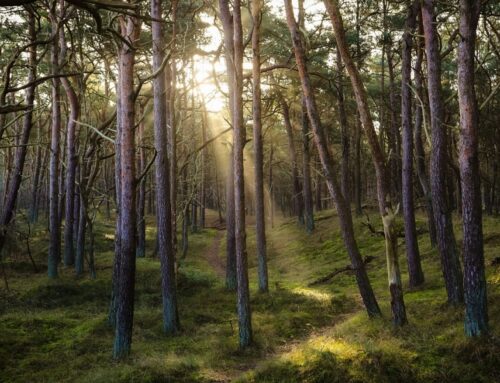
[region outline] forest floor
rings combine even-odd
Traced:
[[[179,309],[182,331],[177,336],[167,337],[162,334],[162,325],[159,260],[151,257],[155,236],[153,221],[147,220],[148,257],[137,260],[136,295],[132,355],[127,361],[119,363],[111,359],[113,332],[107,323],[112,267],[114,222],[101,217],[96,227],[97,279],[76,279],[72,269],[60,268],[60,278],[50,282],[46,277],[47,233],[43,222],[31,229],[30,249],[40,272],[34,273],[24,242],[10,241],[9,254],[3,258],[10,289],[0,286],[0,382],[281,382],[285,383],[384,382],[500,382],[500,267],[492,262],[500,253],[500,218],[484,217],[485,247],[491,339],[466,340],[463,331],[463,307],[448,307],[437,252],[430,246],[427,235],[421,235],[419,241],[426,281],[422,288],[408,290],[404,245],[401,239],[400,254],[409,324],[397,330],[391,323],[383,238],[372,234],[363,224],[366,218],[356,218],[355,227],[362,255],[375,257],[367,269],[384,316],[370,321],[362,307],[353,274],[347,272],[338,274],[329,283],[310,287],[310,283],[349,262],[339,231],[337,219],[332,210],[317,214],[316,231],[309,236],[291,219],[277,219],[273,228],[268,223],[268,244],[270,291],[267,295],[257,293],[254,228],[248,227],[248,247],[253,323],[256,344],[243,352],[238,349],[235,294],[224,289],[225,239],[223,231],[211,228],[191,233],[187,258],[180,260],[178,279]],[[376,214],[371,214],[371,223],[380,225]],[[459,223],[456,219],[456,233],[460,242]],[[418,226],[425,229],[425,222],[419,217]]]

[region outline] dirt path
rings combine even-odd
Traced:
[[[216,235],[211,245],[205,253],[204,255],[210,265],[214,270],[218,277],[224,279],[225,277],[225,265],[223,261],[219,256],[220,248],[221,241],[224,235],[224,230],[217,230]]]

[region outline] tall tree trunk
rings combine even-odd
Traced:
[[[337,85],[337,94],[338,104],[339,120],[341,131],[341,146],[342,150],[341,171],[341,185],[342,193],[347,204],[350,205],[349,169],[349,139],[347,121],[347,116],[345,107],[343,85],[343,74],[342,76],[343,69],[342,60],[340,52],[337,47],[337,70],[339,79]]]
[[[355,120],[354,145],[354,199],[356,215],[361,217],[362,213],[361,172],[361,140],[362,128],[359,113],[357,111]],[[361,38],[360,11],[361,13],[360,4],[360,0],[356,0],[356,12],[355,16],[356,26],[356,45],[357,67],[359,71],[360,69],[362,61],[361,56],[361,44],[360,40]]]
[[[333,158],[329,152],[325,134],[322,128],[316,106],[316,104],[305,62],[305,54],[297,24],[294,17],[291,0],[284,0],[285,4],[288,27],[292,38],[293,47],[309,118],[313,132],[316,145],[324,171],[330,193],[335,202],[340,222],[342,235],[353,267],[356,272],[356,278],[362,298],[369,316],[375,316],[380,315],[380,310],[367,275],[362,258],[356,243],[351,213],[346,203],[339,186],[337,180]]]
[[[253,342],[250,303],[247,259],[246,244],[245,209],[244,159],[244,148],[246,140],[246,135],[243,117],[243,58],[244,54],[243,41],[243,35],[241,17],[241,4],[240,0],[234,0],[233,11],[233,18],[234,74],[233,123],[233,137],[234,145],[233,149],[234,175],[235,223],[236,262],[237,270],[237,285],[239,329],[239,344],[242,349],[248,346]]]
[[[253,107],[252,111],[253,119],[253,134],[255,186],[255,205],[256,227],[256,241],[258,265],[258,276],[259,292],[268,292],[268,280],[267,259],[264,204],[264,187],[263,156],[262,121],[261,98],[261,88],[260,84],[261,80],[260,69],[260,29],[262,5],[262,0],[252,0],[251,10],[253,23],[252,40],[252,73]]]
[[[284,120],[284,124],[287,135],[289,155],[291,163],[292,173],[293,190],[293,194],[292,198],[294,209],[294,213],[297,215],[299,224],[304,224],[304,211],[302,194],[300,185],[296,154],[295,149],[293,133],[293,128],[291,123],[289,107],[285,99],[280,95],[280,99]]]
[[[171,8],[170,10],[172,27],[171,36],[171,52],[170,50],[171,59],[166,71],[167,79],[166,90],[168,107],[167,110],[167,118],[168,132],[167,139],[168,145],[170,186],[171,229],[172,233],[171,236],[174,266],[176,257],[177,245],[177,230],[176,226],[177,212],[177,125],[175,104],[176,100],[177,76],[177,69],[175,57],[176,53],[177,35],[177,16],[178,0],[172,0],[170,3]]]
[[[207,136],[207,127],[208,121],[207,116],[207,112],[205,108],[205,104],[203,104],[202,109],[201,116],[202,134],[202,142],[203,148],[201,152],[201,172],[200,195],[200,228],[204,230],[206,223],[206,214],[207,192],[207,166],[206,166],[208,159]]]
[[[302,130],[303,156],[302,155],[303,186],[304,210],[304,217],[305,227],[308,234],[312,233],[315,225],[314,220],[313,197],[312,183],[311,166],[310,164],[311,160],[309,139],[309,125],[307,109],[304,98],[302,100],[301,124]]]
[[[227,290],[236,291],[237,282],[236,269],[236,260],[235,237],[235,219],[234,210],[235,206],[234,195],[234,176],[233,155],[233,151],[231,148],[229,155],[229,166],[226,183],[226,278],[225,285]]]
[[[235,226],[234,176],[233,157],[233,149],[231,149],[229,155],[229,166],[226,184],[226,277],[226,289],[231,290],[236,290],[237,281],[236,272]],[[224,32],[224,41],[225,59],[227,71],[229,94],[229,109],[231,114],[233,113],[234,95],[233,89],[235,76],[233,62],[234,57],[233,32],[233,22],[228,2],[223,0],[219,0],[220,16]]]
[[[115,187],[115,252],[113,262],[112,287],[110,305],[108,318],[108,322],[112,327],[116,327],[116,318],[119,290],[119,286],[121,262],[120,239],[121,239],[120,226],[121,202],[121,132],[123,123],[122,122],[122,101],[120,85],[121,81],[121,58],[120,49],[118,48],[117,56],[118,80],[115,85],[117,98],[116,107],[116,128],[115,143],[114,147],[115,151],[115,167],[114,171]]]
[[[409,276],[409,283],[410,287],[416,287],[424,282],[424,275],[422,270],[418,245],[414,210],[415,210],[413,194],[413,145],[412,118],[411,68],[412,36],[415,30],[417,13],[419,9],[419,0],[418,0],[409,5],[404,34],[403,33],[401,93],[402,143],[402,199],[404,219],[406,252],[407,256]]]
[[[441,77],[439,41],[434,13],[434,0],[423,0],[422,5],[422,15],[427,61],[429,103],[431,115],[432,148],[430,161],[431,171],[431,191],[438,246],[448,298],[448,302],[455,305],[463,302],[463,292],[462,275],[454,233],[450,208],[446,197],[447,163],[447,148],[446,129],[443,123],[443,103],[441,91]]]
[[[133,79],[134,75],[135,51],[134,47],[139,36],[140,30],[138,20],[133,16],[122,17],[120,19],[122,37],[128,42],[123,42],[119,53],[121,70],[119,82],[120,92],[121,113],[121,118],[120,141],[120,168],[121,172],[120,179],[121,184],[120,197],[120,222],[119,226],[120,240],[120,261],[117,308],[116,313],[116,326],[113,354],[114,358],[120,359],[128,356],[130,352],[132,336],[134,305],[135,273],[136,214],[135,193],[136,180],[135,175],[135,136],[134,132],[135,120],[135,105]]]
[[[67,98],[69,102],[70,112],[67,123],[66,144],[66,169],[65,214],[64,243],[64,265],[69,266],[73,265],[75,261],[74,230],[74,212],[75,186],[77,159],[75,139],[76,137],[76,123],[79,118],[80,110],[80,105],[79,100],[68,78],[62,77],[61,81],[66,93]],[[63,28],[60,29],[60,36],[61,45],[65,51],[66,45],[64,35]]]
[[[423,26],[421,18],[419,16],[419,28],[416,47],[417,51],[417,56],[414,68],[415,90],[417,101],[415,116],[415,129],[414,133],[415,143],[416,168],[419,181],[425,200],[429,234],[431,246],[435,248],[437,241],[436,236],[436,232],[431,193],[429,180],[427,174],[425,156],[425,152],[422,139],[422,131],[425,119],[426,107],[423,89],[422,67],[423,55]]]
[[[146,190],[146,179],[145,175],[138,185],[137,212],[137,233],[136,256],[138,258],[144,258],[146,251],[146,233],[145,212]],[[138,130],[139,155],[138,162],[139,174],[146,170],[146,155],[144,145],[144,132],[145,126],[143,118],[139,123]],[[139,111],[141,117],[144,113],[144,107],[141,103]]]
[[[361,178],[361,138],[362,130],[361,121],[359,117],[359,113],[356,113],[356,117],[355,136],[354,140],[355,144],[354,153],[355,157],[354,164],[354,199],[356,215],[361,217],[362,213],[362,201]]]
[[[60,241],[61,239],[59,213],[59,179],[60,141],[61,117],[61,110],[60,79],[56,77],[52,79],[52,118],[50,146],[49,188],[49,228],[50,232],[48,262],[48,278],[58,278],[58,265],[60,261]],[[59,73],[59,48],[58,39],[54,39],[51,50],[51,67],[52,75],[57,76]],[[51,27],[54,34],[58,29],[57,10],[51,13]]]
[[[463,241],[464,277],[465,318],[465,331],[467,336],[479,336],[488,332],[487,291],[485,273],[482,225],[482,210],[480,184],[480,173],[478,148],[479,130],[479,112],[476,97],[474,75],[474,60],[476,33],[480,12],[481,2],[477,0],[460,0],[460,12],[458,56],[458,89],[460,116],[460,143],[459,160],[462,195]]]
[[[380,213],[384,228],[389,286],[391,297],[391,305],[394,324],[398,326],[404,325],[407,321],[403,295],[397,248],[397,238],[394,232],[395,216],[397,212],[393,212],[389,199],[389,176],[383,152],[379,144],[368,105],[367,94],[358,71],[352,59],[346,42],[342,19],[338,7],[337,0],[324,0],[327,11],[331,19],[338,48],[350,77],[363,127],[370,146],[377,179],[377,195]]]
[[[390,178],[392,182],[390,183],[392,199],[395,201],[401,201],[401,195],[401,136],[397,119],[397,105],[395,79],[394,71],[392,47],[392,38],[389,32],[389,43],[385,48],[387,59],[387,63],[389,74],[389,81],[390,123],[390,128],[388,132],[389,144],[390,151],[389,166]]]
[[[313,231],[315,226],[314,221],[313,196],[311,171],[310,164],[311,160],[310,145],[310,134],[309,129],[308,114],[305,97],[306,96],[302,95],[301,102],[301,119],[302,129],[303,151],[303,186],[304,208],[304,217],[306,232],[310,235]],[[304,0],[298,0],[298,25],[300,29],[305,30],[305,17]],[[304,58],[306,64],[307,62],[307,51],[304,49]]]
[[[154,129],[155,147],[157,154],[155,161],[156,201],[157,229],[158,251],[161,264],[163,309],[163,328],[166,334],[173,334],[179,331],[180,327],[178,315],[175,273],[175,253],[173,247],[172,215],[171,200],[165,196],[172,196],[170,188],[172,185],[169,172],[172,168],[169,164],[167,149],[167,133],[165,129],[167,121],[165,90],[165,78],[162,73],[153,80],[154,104]],[[161,67],[164,56],[164,37],[161,22],[152,21],[153,43],[153,71],[157,71]],[[161,7],[161,0],[152,0],[151,7],[151,14],[153,18],[162,19]],[[175,113],[171,109],[169,113]]]
[[[30,218],[30,223],[36,223],[38,220],[38,206],[40,198],[40,194],[42,169],[43,156],[42,155],[41,134],[42,126],[39,121],[37,124],[37,146],[35,154],[35,168],[33,178],[32,190],[31,195]]]

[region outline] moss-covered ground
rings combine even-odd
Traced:
[[[492,338],[473,340],[466,339],[463,332],[463,307],[447,307],[437,251],[430,246],[427,234],[421,235],[419,241],[426,281],[423,287],[413,291],[408,291],[404,243],[401,239],[400,254],[409,324],[398,330],[391,325],[382,236],[374,236],[362,223],[366,218],[356,219],[356,230],[362,254],[376,257],[367,267],[384,316],[375,320],[368,319],[361,305],[354,278],[349,272],[338,274],[327,284],[309,287],[309,283],[349,262],[339,232],[337,219],[332,211],[319,213],[314,234],[308,235],[291,219],[280,219],[268,231],[270,294],[257,294],[255,249],[253,231],[249,226],[248,246],[255,345],[246,351],[238,350],[235,296],[224,289],[224,280],[216,272],[207,252],[220,240],[219,255],[224,260],[225,241],[213,228],[191,234],[188,256],[180,262],[178,277],[179,305],[182,332],[173,338],[162,335],[159,260],[151,257],[155,235],[152,222],[148,222],[148,253],[146,258],[137,260],[136,296],[132,355],[127,361],[118,363],[111,359],[113,332],[106,322],[110,294],[114,223],[101,218],[96,227],[96,249],[97,279],[76,279],[72,270],[61,267],[59,280],[49,281],[45,273],[48,235],[42,223],[32,229],[31,248],[40,272],[33,272],[23,244],[12,246],[4,262],[10,290],[0,287],[0,382],[319,382],[500,382],[500,266],[491,265],[500,248],[500,218],[485,217],[484,224],[490,322]],[[458,218],[455,230],[460,241]],[[419,219],[418,226],[424,228],[426,223]],[[374,213],[371,222],[379,223]]]

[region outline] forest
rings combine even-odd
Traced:
[[[266,382],[273,383],[500,382],[500,3],[489,0],[0,0],[0,383],[13,382]]]

